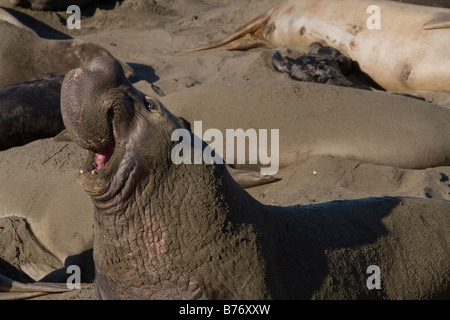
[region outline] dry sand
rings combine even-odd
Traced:
[[[76,37],[102,45],[118,58],[129,63],[136,71],[135,77],[131,80],[138,89],[161,98],[169,110],[176,110],[176,106],[184,102],[184,93],[189,97],[189,90],[213,85],[227,87],[226,83],[245,81],[246,85],[257,87],[261,81],[277,81],[280,88],[279,105],[283,104],[284,99],[292,98],[292,80],[287,75],[276,72],[270,65],[270,58],[275,50],[255,50],[247,52],[214,52],[184,53],[187,49],[224,36],[283,0],[167,0],[163,1],[145,0],[126,0],[122,1],[105,1],[82,10],[81,30],[70,30],[66,28],[65,21],[69,14],[62,12],[34,12],[28,9],[16,8],[11,12],[43,37],[52,38]],[[429,168],[422,170],[408,170],[323,155],[309,158],[282,169],[276,174],[283,179],[274,184],[248,189],[249,193],[265,204],[280,205],[308,204],[337,200],[379,196],[409,196],[450,200],[450,167]],[[20,264],[26,261],[44,262],[58,268],[62,263],[50,255],[37,244],[25,220],[15,217],[0,219],[0,273],[22,281],[30,280],[20,269]],[[300,102],[314,105],[317,97],[332,99],[337,90],[347,90],[347,99],[353,99],[356,90],[322,85],[298,84],[299,89],[308,91],[309,100]],[[89,284],[80,291],[41,297],[47,299],[93,299],[93,285]],[[450,93],[433,93],[421,95],[428,100],[450,109]],[[32,177],[17,174],[0,183],[18,186],[33,183]],[[31,200],[27,210],[37,207],[53,195],[49,194]],[[258,97],[254,97],[240,111],[258,108]],[[273,121],[275,127],[282,128],[284,119],[290,115],[280,114]],[[293,55],[305,52],[307,48],[285,48],[282,52],[289,52]],[[424,1],[428,4],[450,6],[448,1]],[[0,0],[0,6],[12,8],[8,0]],[[406,97],[401,103],[408,104]],[[233,95],[232,90],[228,90],[229,96]]]

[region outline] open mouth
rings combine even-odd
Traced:
[[[112,156],[114,152],[115,148],[115,146],[113,146],[97,153],[95,153],[94,158],[94,168],[95,170],[99,170],[103,168],[108,162]]]
[[[115,145],[113,145],[113,146],[95,153],[94,152],[90,152],[90,154],[88,162],[85,167],[88,170],[80,170],[80,174],[83,174],[87,172],[91,172],[93,176],[99,172],[99,170],[103,169],[112,157],[114,153],[115,149]]]

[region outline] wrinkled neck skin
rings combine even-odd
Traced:
[[[201,299],[270,298],[266,284],[265,267],[256,232],[246,220],[253,218],[241,208],[263,207],[237,185],[223,165],[176,165],[169,163],[155,165],[149,170],[139,164],[138,157],[129,151],[125,155],[105,190],[99,195],[91,196],[95,209],[95,231],[94,252],[97,292],[104,299]]]

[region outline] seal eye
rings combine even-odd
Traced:
[[[144,97],[143,101],[144,105],[148,111],[156,111],[157,109],[156,105],[152,100],[148,100]]]

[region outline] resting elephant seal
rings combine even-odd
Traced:
[[[62,83],[64,76],[60,74],[47,74],[41,76],[34,80],[0,88],[0,150],[22,145],[35,140],[54,136],[63,130],[64,126],[61,115],[60,106],[60,92]]]
[[[420,169],[450,165],[450,112],[447,108],[421,101],[380,91],[358,90],[351,88],[324,87],[320,84],[292,81],[238,81],[201,85],[161,98],[162,102],[171,107],[171,112],[190,121],[201,120],[204,129],[215,128],[223,132],[230,128],[255,129],[279,129],[279,168],[302,163],[311,157],[326,155],[362,162],[411,169]],[[280,93],[283,97],[280,103]]]
[[[96,272],[96,286],[99,297],[106,299],[193,299],[197,298],[246,299],[343,299],[372,298],[405,299],[450,298],[450,258],[450,202],[407,198],[375,198],[327,203],[300,207],[275,207],[262,205],[236,184],[222,164],[175,165],[171,159],[171,150],[178,142],[170,140],[173,131],[181,127],[176,118],[157,100],[146,96],[134,88],[125,77],[118,63],[109,57],[100,57],[91,61],[86,68],[73,70],[67,74],[62,86],[61,101],[63,119],[68,132],[75,142],[90,151],[78,180],[81,187],[89,194],[94,205],[94,257]],[[373,265],[380,267],[382,282],[381,289],[368,290],[366,270]]]
[[[377,83],[386,90],[397,92],[404,91],[450,91],[450,44],[448,40],[450,33],[450,9],[414,5],[390,1],[355,0],[328,1],[290,0],[262,14],[224,39],[213,42],[193,50],[219,49],[244,50],[256,47],[265,47],[272,48],[282,46],[308,45],[314,42],[320,42],[325,45],[333,47],[359,63],[362,71],[366,73]],[[380,10],[380,29],[369,29],[367,21],[371,18],[367,11],[371,5],[376,5]]]
[[[93,219],[79,213],[93,208],[88,196],[81,191],[74,180],[82,162],[77,158],[83,155],[83,150],[73,143],[51,141],[54,139],[43,139],[20,147],[12,148],[0,152],[0,181],[4,182],[0,186],[0,217],[15,216],[25,218],[34,237],[40,244],[44,248],[64,264],[69,257],[78,255],[92,249]]]
[[[93,231],[93,217],[82,213],[94,210],[89,198],[76,184],[76,173],[82,164],[79,159],[85,151],[73,143],[51,141],[54,139],[43,139],[25,145],[0,152],[0,218],[15,216],[23,218],[27,221],[27,228],[35,241],[40,248],[60,261],[59,269],[48,274],[41,273],[45,271],[50,272],[48,268],[33,268],[32,274],[28,264],[26,270],[22,264],[20,269],[33,279],[45,282],[60,282],[64,284],[55,286],[43,283],[33,284],[19,283],[24,279],[17,279],[14,274],[3,274],[16,281],[0,278],[0,300],[25,298],[55,292],[55,288],[67,290],[66,279],[73,273],[67,273],[65,268],[71,265],[78,265],[81,270],[81,282],[88,282],[93,280],[92,261]],[[24,251],[21,245],[17,250]],[[19,237],[19,241],[27,241]],[[2,238],[7,233],[3,231]],[[42,265],[31,265],[34,267]]]
[[[24,29],[0,20],[0,86],[4,86],[27,81],[35,78],[43,74],[54,72],[64,74],[70,70],[75,68],[84,66],[93,58],[99,56],[111,56],[111,54],[101,46],[78,39],[56,40],[44,39]],[[131,67],[124,63],[120,63],[126,72],[127,77],[131,77],[134,73]]]

